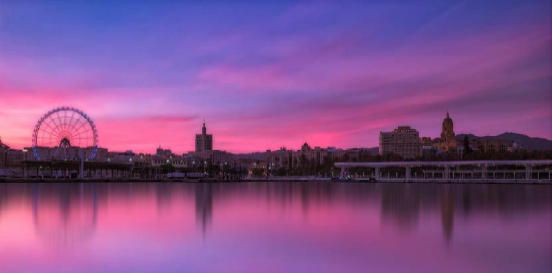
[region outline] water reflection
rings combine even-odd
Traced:
[[[97,197],[95,187],[87,188],[82,185],[75,187],[60,187],[57,185],[50,188],[39,187],[38,185],[33,185],[31,190],[32,214],[33,222],[36,232],[42,239],[47,240],[54,244],[65,245],[71,245],[91,238],[96,227],[97,215]]]
[[[204,236],[211,221],[212,216],[213,204],[213,200],[212,183],[206,184],[201,184],[194,187],[195,195],[195,202],[196,220],[202,231]]]
[[[162,214],[164,210],[171,209],[173,199],[188,199],[193,195],[195,210],[195,219],[197,227],[204,233],[209,229],[217,201],[232,199],[244,200],[246,203],[253,199],[265,199],[267,203],[283,208],[297,200],[301,201],[302,215],[308,215],[310,208],[339,203],[354,207],[370,206],[379,202],[383,222],[390,221],[392,225],[406,232],[417,226],[422,211],[440,210],[443,238],[450,242],[454,231],[454,220],[458,214],[468,218],[473,213],[487,214],[492,213],[508,216],[543,209],[550,209],[552,197],[550,186],[536,185],[523,186],[517,185],[372,185],[351,184],[345,185],[322,183],[310,183],[210,184],[169,184],[165,183],[149,184],[116,184],[5,184],[0,186],[0,219],[4,209],[17,200],[22,200],[31,204],[33,221],[37,233],[43,238],[63,244],[73,241],[83,241],[92,236],[97,223],[99,200],[137,198],[141,200],[150,196],[155,196],[157,213]]]
[[[482,229],[511,229],[493,240],[497,243],[535,244],[545,258],[552,250],[545,242],[551,240],[550,229],[538,225],[551,225],[552,187],[544,185],[449,185],[427,184],[343,184],[313,183],[234,183],[190,184],[167,183],[73,184],[0,184],[0,232],[4,232],[4,238],[15,235],[25,228],[26,223],[31,223],[37,240],[23,236],[21,240],[31,245],[42,244],[48,249],[57,249],[104,245],[110,248],[135,240],[159,243],[164,251],[189,244],[195,237],[219,246],[226,240],[233,240],[243,245],[248,257],[264,245],[252,246],[258,239],[269,245],[281,245],[287,250],[270,255],[284,255],[289,250],[305,247],[301,242],[311,240],[309,244],[317,244],[319,248],[327,247],[334,260],[336,249],[346,249],[352,245],[362,249],[361,253],[369,253],[371,248],[377,248],[376,253],[399,242],[404,245],[405,256],[409,247],[416,248],[422,245],[434,252],[427,240],[437,238],[449,249],[467,238],[477,242]],[[538,231],[545,244],[530,241],[510,242],[512,236],[519,236],[519,230]],[[15,243],[5,239],[0,235],[0,251],[13,248]],[[537,269],[549,267],[550,262],[540,260]],[[500,226],[489,220],[499,218],[506,224]],[[359,258],[353,266],[361,265],[367,258]],[[236,255],[223,249],[224,255]],[[316,255],[321,249],[309,250]],[[490,245],[472,246],[484,249]],[[130,234],[128,239],[119,235]],[[341,257],[346,261],[352,257]],[[323,257],[311,257],[316,260]]]

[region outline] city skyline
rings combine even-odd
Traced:
[[[136,152],[152,152],[160,145],[180,153],[194,150],[194,138],[204,118],[216,140],[215,149],[236,152],[248,152],[285,147],[296,148],[306,141],[313,146],[360,147],[377,147],[379,131],[388,131],[400,125],[409,125],[419,130],[421,136],[439,137],[443,115],[448,111],[454,116],[456,134],[495,135],[509,131],[550,139],[552,63],[550,1],[504,1],[493,3],[427,1],[426,5],[408,4],[394,5],[381,2],[365,5],[353,2],[349,5],[314,2],[298,4],[287,3],[192,5],[173,3],[150,4],[123,2],[116,5],[59,3],[46,5],[0,2],[0,136],[3,142],[15,148],[30,146],[32,129],[39,117],[54,106],[71,105],[86,111],[95,121],[100,133],[100,146],[115,150],[132,150]],[[217,14],[220,20],[207,20],[200,15],[207,11]]]
[[[307,141],[300,144],[300,148],[292,146],[288,147],[284,146],[280,146],[275,149],[268,149],[240,152],[229,151],[224,149],[219,149],[213,145],[213,134],[207,134],[206,122],[203,120],[200,134],[195,134],[195,150],[191,150],[182,152],[176,152],[170,147],[160,144],[155,148],[153,152],[147,151],[134,151],[130,149],[122,149],[117,152],[137,152],[141,154],[159,154],[160,151],[164,153],[176,154],[199,153],[213,151],[218,151],[234,153],[255,153],[268,151],[287,150],[302,150],[306,146],[310,146]],[[463,132],[456,136],[453,127],[453,119],[447,111],[443,123],[440,135],[435,137],[426,135],[413,128],[408,125],[397,125],[393,132],[405,130],[413,130],[416,134],[416,144],[421,148],[425,141],[431,141],[433,146],[438,150],[448,151],[450,145],[457,146],[455,138],[462,136],[469,137],[495,137],[493,136],[478,136],[468,132]],[[45,125],[43,121],[47,116],[51,119],[55,120],[56,118],[63,117],[63,113],[59,116],[51,113],[68,110],[73,111],[77,111],[88,117],[85,113],[78,109],[66,106],[55,108],[44,114],[39,120],[42,124],[34,126],[36,131],[39,128],[48,128],[47,133],[51,133],[49,129],[53,127],[63,128],[62,123]],[[382,135],[390,134],[390,132],[379,131],[379,141],[378,146],[359,146],[355,147],[321,146],[313,145],[313,147],[337,149],[375,149],[379,148],[379,153],[382,154]],[[81,128],[79,125],[81,121],[73,121],[75,115],[65,115],[67,119],[62,122],[68,126],[75,125]],[[32,144],[32,146],[26,145],[20,148],[26,151],[34,147],[56,148],[59,144],[51,145]],[[87,138],[83,134],[77,136],[66,136],[70,138],[76,138],[77,142]],[[7,142],[3,141],[0,135],[0,144],[9,146]],[[96,144],[94,147],[101,148],[110,148]],[[71,140],[63,138],[62,142],[65,141],[71,144]],[[77,145],[74,147],[89,147],[86,145]],[[514,132],[506,131],[502,133],[510,133],[519,134]],[[547,138],[537,138],[535,139],[542,139],[552,141]],[[67,127],[68,131],[76,129]],[[526,136],[532,139],[533,136]],[[95,127],[95,123],[90,125]],[[19,147],[10,147],[18,149]],[[445,129],[445,121],[447,125]],[[57,143],[55,139],[53,143]],[[402,143],[404,140],[398,141]],[[449,143],[453,140],[453,144]]]

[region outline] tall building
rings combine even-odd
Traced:
[[[442,128],[440,142],[440,149],[444,151],[447,151],[456,149],[457,145],[456,139],[455,136],[453,120],[450,117],[449,113],[447,112],[446,116],[443,121],[442,124]]]
[[[195,145],[195,152],[200,152],[209,151],[213,150],[213,138],[211,134],[207,134],[207,131],[206,126],[204,121],[201,134],[196,134]]]
[[[398,155],[405,159],[412,159],[417,157],[421,155],[421,144],[418,130],[412,128],[408,126],[400,126],[391,132],[380,132],[379,147],[379,151],[380,155],[393,154]]]
[[[0,139],[0,168],[5,167],[7,163],[7,152],[9,149],[9,147],[8,146],[3,144],[1,138]]]

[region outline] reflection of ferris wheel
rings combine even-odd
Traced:
[[[40,160],[40,155],[39,148],[53,148],[53,157],[59,159],[59,158],[66,159],[71,148],[89,149],[86,158],[91,160],[95,158],[97,151],[98,134],[94,123],[90,117],[83,112],[75,108],[69,107],[60,107],[50,111],[40,118],[35,127],[33,133],[32,141],[33,149],[33,154],[36,160]]]

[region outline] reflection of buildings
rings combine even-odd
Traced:
[[[343,208],[357,208],[347,211],[349,224],[360,225],[371,225],[363,220],[366,212],[378,207],[385,228],[399,226],[401,232],[430,224],[443,232],[433,235],[452,242],[453,234],[463,222],[457,220],[460,215],[462,220],[490,215],[512,216],[549,211],[552,191],[544,190],[540,187],[519,185],[439,185],[409,184],[395,185],[391,184],[335,183],[281,183],[216,183],[194,184],[170,183],[156,184],[152,183],[84,184],[0,184],[0,225],[6,223],[3,210],[26,210],[19,215],[32,215],[37,234],[48,242],[59,244],[81,243],[94,235],[95,226],[102,224],[102,229],[126,227],[132,229],[137,217],[150,223],[159,223],[159,225],[148,225],[134,231],[140,234],[147,232],[157,233],[162,232],[183,232],[171,225],[195,225],[204,232],[214,224],[213,217],[222,206],[214,206],[215,198],[222,203],[228,200],[243,202],[243,207],[260,206],[257,211],[290,215],[315,213],[333,218]],[[155,206],[175,219],[158,218],[156,214],[141,212],[155,210]],[[125,207],[129,204],[138,204],[133,214],[125,215]],[[108,204],[124,204],[122,208],[111,210],[107,209]],[[106,221],[97,221],[98,214],[106,216]],[[186,213],[195,206],[195,217]],[[111,225],[112,216],[117,218],[116,227]],[[239,210],[240,206],[232,206],[225,209]],[[186,204],[184,208],[173,204]],[[184,215],[189,215],[186,219],[178,218]],[[358,213],[357,221],[352,213]],[[263,218],[263,214],[251,214]],[[180,198],[183,202],[172,202]],[[219,222],[229,221],[228,217]],[[231,211],[238,214],[242,211]]]
[[[32,191],[32,204],[33,220],[36,232],[40,237],[51,243],[65,245],[69,245],[89,239],[95,231],[97,220],[97,196],[94,188],[80,187],[77,191],[75,187],[68,185],[47,185],[55,188],[53,190],[38,185],[34,185]]]
[[[157,199],[158,210],[161,211],[169,207],[170,207],[174,188],[169,184],[164,183],[160,183],[155,185],[155,195]]]
[[[438,207],[440,211],[440,216],[443,235],[444,239],[449,243],[452,239],[454,228],[455,206],[456,194],[466,194],[466,191],[456,191],[448,185],[421,185],[413,187],[406,187],[403,185],[383,185],[381,192],[381,211],[383,219],[393,219],[400,228],[410,229],[416,226],[422,211],[434,207]]]
[[[195,185],[195,201],[196,217],[196,221],[201,227],[203,233],[205,234],[208,226],[211,222],[213,209],[213,200],[212,183],[203,183],[201,184]]]
[[[420,212],[421,198],[418,194],[410,189],[410,187],[405,187],[401,185],[384,185],[381,189],[381,215],[383,219],[395,220],[395,221],[400,228],[411,228],[417,224]]]
[[[455,199],[453,192],[449,190],[445,189],[442,195],[441,200],[441,219],[443,231],[444,239],[449,243],[452,238],[454,223]]]
[[[451,240],[453,232],[455,212],[455,197],[456,191],[448,185],[420,185],[412,187],[401,185],[388,185],[382,185],[381,192],[381,211],[383,219],[393,220],[397,226],[403,229],[409,230],[415,227],[418,223],[422,210],[427,210],[436,207],[440,208],[440,216],[444,239],[448,242]]]

